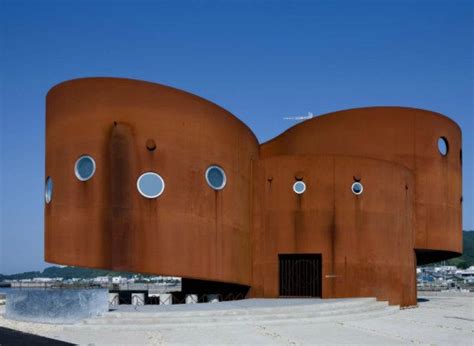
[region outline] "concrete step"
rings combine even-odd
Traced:
[[[262,316],[269,315],[274,316],[280,314],[290,314],[322,312],[334,312],[342,310],[368,307],[374,305],[380,305],[387,306],[387,302],[378,302],[374,299],[360,299],[356,300],[340,301],[332,303],[310,303],[303,305],[297,305],[266,307],[248,307],[236,309],[222,309],[222,306],[208,305],[202,305],[198,307],[194,306],[190,307],[191,311],[159,311],[137,312],[132,311],[128,312],[112,313],[106,313],[102,318],[112,319],[114,318],[122,320],[126,318],[140,319],[161,318],[171,319],[176,318],[203,318],[207,317],[218,318],[234,317],[249,315],[253,316],[262,315]],[[193,310],[196,308],[201,308],[207,310]]]
[[[363,304],[352,304],[330,309],[319,309],[320,306],[326,304],[318,304],[309,309],[299,309],[295,310],[288,306],[284,311],[277,311],[273,313],[266,311],[263,313],[250,309],[240,309],[238,313],[228,314],[222,314],[222,311],[213,311],[221,314],[213,314],[209,311],[204,315],[198,314],[183,316],[173,313],[172,315],[164,313],[148,313],[147,315],[134,313],[125,313],[120,316],[113,316],[105,315],[101,317],[83,321],[83,324],[90,325],[160,325],[191,324],[217,324],[228,323],[269,322],[295,320],[316,319],[334,316],[341,316],[352,315],[385,311],[390,308],[386,302],[379,302],[373,301],[367,301]]]
[[[109,317],[116,317],[121,318],[126,315],[133,313],[135,317],[148,317],[151,315],[174,317],[219,316],[231,315],[232,316],[249,313],[253,315],[258,314],[265,314],[286,313],[290,308],[292,312],[305,311],[312,311],[316,310],[321,311],[343,309],[358,306],[364,306],[369,303],[376,303],[376,298],[354,298],[332,301],[330,299],[320,301],[316,304],[309,299],[308,304],[259,307],[247,307],[235,308],[231,306],[224,309],[212,309],[216,305],[208,305],[208,303],[196,304],[201,307],[210,307],[210,309],[197,310],[193,308],[197,305],[191,307],[191,311],[183,309],[179,311],[155,311],[137,312],[133,311],[127,312],[110,312],[105,315]],[[377,302],[383,304],[388,305],[388,302]]]
[[[207,327],[214,328],[217,326],[250,325],[274,325],[303,324],[309,324],[331,322],[335,321],[340,322],[355,320],[371,319],[376,318],[380,318],[400,312],[399,306],[386,306],[385,308],[366,311],[353,312],[345,314],[313,316],[313,317],[296,318],[289,316],[284,319],[269,319],[259,320],[250,318],[245,320],[240,319],[234,320],[229,319],[223,320],[220,319],[204,321],[196,323],[192,318],[185,321],[170,323],[170,320],[166,323],[161,322],[157,323],[127,323],[99,324],[95,323],[89,324],[79,324],[71,326],[65,326],[64,330],[75,330],[79,329],[84,330],[118,330],[149,331],[155,328],[174,328],[186,326],[186,328],[201,327]]]
[[[192,319],[194,321],[204,321],[211,320],[212,322],[221,321],[226,319],[237,320],[244,320],[249,318],[262,320],[270,318],[271,319],[301,318],[331,315],[346,314],[383,309],[387,307],[387,302],[377,302],[373,301],[362,304],[354,304],[350,306],[339,307],[332,309],[318,309],[318,306],[314,306],[310,309],[303,309],[295,310],[288,308],[283,311],[277,311],[273,313],[266,311],[263,313],[249,309],[244,310],[242,309],[234,313],[217,314],[208,313],[204,315],[198,314],[183,316],[175,314],[171,315],[164,313],[149,313],[148,315],[131,313],[120,316],[113,316],[105,315],[100,318],[85,320],[84,323],[116,323],[120,324],[125,323],[178,323]]]
[[[400,312],[399,306],[387,306],[382,309],[376,309],[364,311],[355,312],[344,314],[324,315],[317,317],[306,318],[302,318],[293,320],[299,324],[304,323],[312,324],[322,322],[339,321],[337,322],[356,320],[361,320],[366,319],[377,318],[391,315]],[[284,325],[288,323],[288,320],[278,319],[280,320],[269,320],[264,323],[266,324],[282,324]]]

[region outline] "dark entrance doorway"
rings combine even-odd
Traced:
[[[280,277],[279,293],[281,297],[321,297],[321,293],[322,259],[321,254],[279,254],[279,279]]]

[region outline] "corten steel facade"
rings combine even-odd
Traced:
[[[180,90],[147,82],[112,78],[86,78],[66,82],[54,87],[47,95],[46,116],[46,176],[53,180],[52,201],[45,206],[45,257],[48,262],[132,272],[180,276],[199,287],[236,284],[250,288],[249,295],[255,297],[279,297],[279,254],[319,254],[321,259],[321,293],[323,298],[372,296],[403,306],[416,304],[416,265],[454,257],[462,253],[461,130],[453,121],[437,113],[418,109],[393,107],[371,107],[337,112],[302,122],[270,141],[260,144],[250,129],[229,112],[208,101]],[[137,177],[149,171],[158,173],[166,183],[163,193],[157,198],[144,198],[137,190]],[[96,165],[94,176],[86,181],[79,181],[74,174],[75,161],[84,153],[94,158]],[[211,190],[204,176],[207,168],[214,164],[224,168],[227,183],[222,190]],[[291,187],[299,179],[306,184],[306,192],[297,195]],[[441,155],[436,142],[441,137],[448,142],[448,154]],[[350,188],[356,180],[363,184],[363,193],[357,196]]]

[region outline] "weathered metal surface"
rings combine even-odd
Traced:
[[[53,88],[47,95],[46,174],[54,180],[53,200],[45,208],[45,257],[48,262],[99,268],[178,276],[185,278],[250,286],[252,296],[274,297],[279,295],[278,255],[295,253],[322,254],[322,297],[376,296],[393,304],[412,305],[416,303],[416,258],[424,263],[462,253],[461,210],[461,131],[453,121],[439,114],[417,109],[393,107],[379,107],[348,110],[314,118],[293,127],[271,141],[260,145],[252,132],[233,115],[209,101],[179,90],[147,82],[110,78],[89,78],[65,82]],[[145,199],[136,190],[136,179],[147,170],[162,175],[166,188],[158,199]],[[81,183],[74,175],[74,162],[83,154],[92,155],[98,167],[92,179]],[[226,172],[227,183],[224,189],[217,191],[210,189],[204,177],[205,170],[212,164],[220,165]],[[445,157],[438,152],[437,139],[444,136],[449,142],[449,152]],[[307,190],[299,196],[291,188],[296,179],[305,181]],[[357,196],[352,193],[351,186],[358,179],[364,186],[363,194]]]
[[[45,209],[46,236],[45,255],[47,261],[72,265],[216,280],[250,285],[251,277],[250,234],[251,162],[258,158],[258,143],[255,136],[243,123],[223,109],[203,99],[176,89],[149,83],[130,80],[99,78],[66,82],[52,89],[47,96],[46,173],[54,182],[53,200]],[[145,171],[154,171],[162,176],[166,184],[163,194],[157,199],[144,199],[136,189],[136,179]],[[74,175],[74,162],[83,154],[91,155],[96,161],[97,169],[92,179],[81,183]],[[204,177],[205,171],[210,164],[218,164],[226,169],[227,181],[226,188],[218,192],[209,188]],[[152,151],[146,148],[150,139],[156,142],[156,149]]]

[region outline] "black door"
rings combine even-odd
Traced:
[[[321,265],[322,261],[321,254],[281,254],[279,257],[280,297],[321,297]]]

